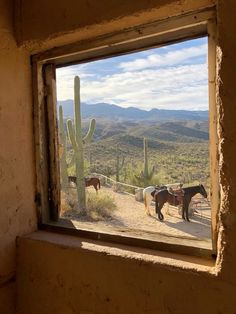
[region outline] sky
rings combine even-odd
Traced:
[[[159,48],[151,49],[136,53],[65,67],[57,69],[57,99],[62,100],[73,99],[73,84],[74,76],[79,75],[81,82],[81,101],[88,104],[103,103],[115,104],[122,107],[134,107],[147,110],[154,108],[165,109],[208,110],[208,77],[207,54],[207,37],[198,39],[191,40]]]

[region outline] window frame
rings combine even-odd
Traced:
[[[35,151],[36,165],[36,192],[35,196],[38,218],[38,224],[40,229],[73,234],[89,238],[172,252],[190,255],[209,257],[217,254],[218,218],[220,199],[218,165],[219,161],[217,127],[216,94],[216,21],[215,10],[211,8],[135,27],[119,32],[104,35],[97,38],[85,40],[75,43],[51,49],[32,56],[33,90]],[[56,78],[55,74],[56,68],[110,57],[162,46],[208,35],[208,67],[209,104],[210,162],[212,223],[212,250],[197,247],[197,241],[189,243],[183,239],[171,241],[165,236],[160,236],[160,242],[114,234],[75,228],[72,222],[59,219],[60,205],[60,183],[58,149],[58,132],[56,106]]]

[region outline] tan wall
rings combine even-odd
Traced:
[[[24,44],[30,49],[39,51],[43,49],[75,41],[76,40],[98,36],[102,34],[124,29],[128,27],[145,23],[164,18],[166,15],[171,16],[214,5],[217,0],[137,0],[101,0],[97,1],[91,0],[67,0],[66,2],[63,0],[52,1],[44,0],[39,1],[23,0],[16,0],[16,13],[17,39],[19,44]]]
[[[29,55],[22,50],[17,48],[13,35],[13,10],[12,1],[6,0],[1,0],[0,3],[0,313],[3,314],[13,313],[15,300],[15,242],[16,236],[27,233],[36,229],[36,222],[34,200],[34,168],[32,144],[33,137],[32,124],[31,76],[30,71],[30,62]]]
[[[220,0],[218,10],[218,24],[219,46],[222,52],[222,61],[219,73],[222,81],[219,88],[221,119],[221,162],[222,214],[221,218],[224,231],[220,240],[226,243],[218,259],[219,273],[218,277],[211,276],[198,272],[180,267],[166,267],[164,258],[159,260],[156,264],[118,255],[99,252],[92,246],[88,249],[83,241],[76,244],[83,247],[66,248],[56,243],[52,244],[25,238],[19,242],[18,277],[18,304],[20,313],[51,313],[124,313],[167,313],[232,314],[236,312],[236,216],[235,212],[236,202],[235,184],[236,180],[236,125],[234,121],[236,114],[236,93],[234,76],[236,72],[236,31],[235,20],[236,2],[232,0]],[[14,273],[15,269],[15,237],[36,229],[34,199],[34,176],[33,143],[31,85],[29,55],[25,50],[17,48],[13,35],[13,11],[12,2],[8,0],[0,0],[0,144],[0,198],[1,202],[0,221],[0,313],[7,314],[14,313],[15,293]],[[17,41],[31,51],[41,50],[51,46],[110,31],[153,19],[166,13],[166,8],[154,8],[172,2],[175,6],[167,6],[168,14],[176,14],[200,6],[212,4],[211,0],[149,1],[71,1],[36,1],[22,0],[17,2]],[[56,2],[57,10],[51,8]],[[98,6],[92,11],[91,6]]]
[[[184,261],[178,260],[179,256],[171,255],[172,259],[165,254],[158,252],[156,257],[149,251],[134,249],[115,245],[114,249],[103,243],[89,241],[68,236],[42,233],[38,232],[26,238],[21,238],[19,242],[18,268],[18,306],[19,314],[146,314],[234,314],[236,310],[236,286],[226,280],[217,278],[206,272],[210,268],[199,265],[193,260]]]
[[[236,22],[234,12],[236,9],[236,2],[232,0],[226,2],[222,0],[220,0],[218,7],[218,57],[221,61],[218,71],[219,72],[217,98],[218,98],[220,118],[219,123],[220,149],[220,179],[222,195],[221,212],[220,218],[222,223],[221,226],[222,231],[220,240],[223,248],[220,257],[223,259],[222,264],[222,276],[234,284],[236,284],[236,272],[232,271],[236,266],[236,210],[236,163],[236,126],[235,122],[236,112],[236,91],[234,81],[234,74],[236,70],[236,61],[235,57],[236,53],[236,34],[233,30],[236,26]],[[224,243],[227,243],[224,248]]]

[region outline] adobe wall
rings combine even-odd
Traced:
[[[25,314],[83,314],[186,314],[234,314],[236,310],[236,284],[221,278],[217,278],[210,271],[211,267],[201,265],[194,259],[181,260],[179,256],[157,252],[156,254],[150,251],[122,246],[107,244],[69,236],[38,232],[26,237],[19,239],[18,244],[18,314]]]
[[[155,263],[141,260],[132,256],[130,248],[120,248],[121,255],[107,249],[103,251],[105,245],[101,243],[101,251],[96,249],[96,244],[92,245],[86,241],[73,239],[75,245],[62,244],[67,237],[59,237],[52,243],[46,236],[43,241],[38,234],[19,239],[18,280],[18,305],[20,314],[35,313],[132,313],[136,314],[155,313],[231,314],[236,313],[236,212],[236,193],[235,189],[236,175],[236,126],[234,117],[236,117],[236,91],[235,86],[236,60],[236,31],[235,18],[236,4],[234,0],[219,0],[217,9],[218,57],[221,61],[217,93],[218,109],[220,113],[220,125],[219,129],[221,154],[220,159],[220,178],[222,198],[222,208],[219,245],[220,249],[214,276],[202,270],[198,272],[186,268],[185,263],[180,263],[174,267],[164,266],[165,260],[159,260]],[[115,1],[67,1],[66,9],[61,1],[51,1],[49,6],[48,1],[32,2],[28,0],[21,0],[21,14],[18,18],[18,43],[33,51],[42,50],[52,46],[110,31],[153,19],[167,14],[173,15],[203,6],[212,5],[213,1]],[[52,7],[56,3],[57,11]]]
[[[34,200],[34,172],[33,149],[32,109],[31,88],[31,79],[29,54],[22,49],[17,48],[16,42],[13,36],[13,10],[12,1],[6,0],[1,0],[0,3],[0,314],[14,313],[15,301],[15,292],[16,236],[28,233],[36,229],[36,222]]]
[[[66,0],[66,4],[64,0],[51,1],[45,0],[38,1],[24,0],[16,0],[16,6],[15,10],[16,16],[16,35],[19,45],[24,45],[32,51],[40,51],[47,48],[76,41],[77,40],[92,38],[104,34],[122,30],[128,27],[142,24],[165,18],[167,16],[173,16],[194,10],[213,6],[216,0],[143,0],[139,1],[125,0],[101,0],[97,1],[91,0]]]

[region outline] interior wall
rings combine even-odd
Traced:
[[[222,276],[236,285],[236,272],[232,271],[236,266],[236,204],[236,168],[235,164],[236,156],[236,127],[234,122],[236,115],[236,91],[234,81],[234,74],[236,70],[236,61],[235,57],[236,53],[236,32],[232,31],[236,28],[236,22],[234,12],[236,8],[236,2],[232,0],[228,1],[218,0],[218,28],[217,32],[218,42],[218,58],[219,64],[218,68],[217,97],[219,116],[219,127],[218,131],[220,139],[220,184],[221,190],[220,237],[219,239],[221,247],[219,258],[222,259],[221,270]]]
[[[218,133],[220,137],[220,174],[221,202],[219,251],[215,276],[208,276],[200,272],[186,270],[182,267],[169,269],[161,263],[155,265],[127,258],[115,257],[111,254],[97,254],[90,250],[82,250],[78,248],[67,248],[60,245],[26,239],[19,242],[18,281],[19,310],[21,314],[34,313],[129,313],[167,313],[232,314],[236,312],[235,296],[236,292],[236,216],[236,193],[235,189],[236,175],[236,125],[234,119],[236,115],[236,93],[234,76],[236,72],[236,31],[235,18],[236,4],[234,0],[217,0],[217,23],[218,61],[217,104],[219,123]],[[111,6],[105,1],[99,1],[94,8],[94,1],[67,1],[66,6],[60,1],[38,1],[33,3],[28,0],[20,0],[18,4],[17,32],[18,44],[24,46],[30,51],[39,51],[60,44],[118,29],[137,23],[151,20],[161,14],[174,15],[195,8],[199,5],[206,6],[212,5],[213,1],[193,1],[189,0],[171,1],[137,1],[111,1]],[[29,159],[32,155],[30,150],[25,158]],[[27,134],[27,144],[32,143]],[[53,11],[52,2],[58,10]],[[27,129],[32,121],[28,120]],[[12,151],[14,145],[9,145]]]
[[[24,45],[32,51],[41,51],[48,48],[72,42],[79,40],[91,38],[104,34],[122,30],[129,27],[163,19],[167,16],[173,16],[186,13],[194,10],[213,6],[217,0],[147,0],[137,1],[115,0],[101,0],[97,1],[91,0],[66,0],[66,4],[64,0],[51,1],[43,0],[39,1],[23,0],[16,0],[16,30],[17,40],[19,45]]]
[[[38,232],[19,239],[18,264],[18,314],[52,314],[174,314],[234,314],[236,309],[236,286],[224,279],[218,278],[210,272],[210,267],[198,266],[194,260],[184,261],[174,254],[157,253],[146,250],[102,243],[69,236],[52,234],[44,232]]]
[[[0,144],[0,234],[0,313],[5,314],[14,313],[15,301],[15,290],[16,236],[31,232],[36,229],[36,222],[34,200],[34,171],[33,148],[32,111],[31,86],[30,59],[28,54],[21,48],[17,47],[13,34],[13,1],[5,0],[0,0]]]

